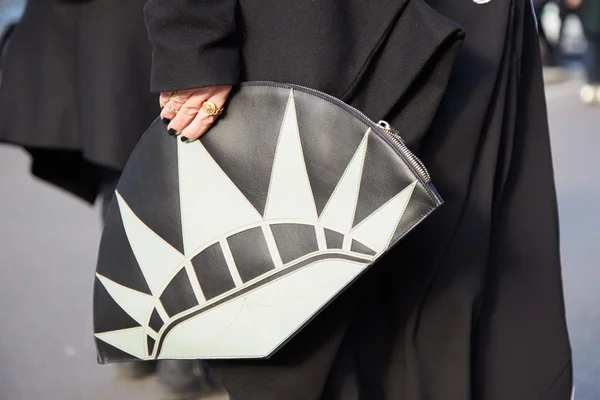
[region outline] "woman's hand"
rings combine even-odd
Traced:
[[[168,124],[168,133],[172,135],[181,135],[181,140],[185,142],[196,140],[206,132],[215,121],[218,115],[209,115],[202,110],[203,104],[208,101],[214,103],[219,110],[223,107],[232,88],[230,85],[226,85],[192,89],[173,92],[165,92],[160,94],[160,104],[162,108],[161,117],[164,122]]]
[[[581,6],[582,0],[565,0],[565,3],[569,9],[575,9]]]

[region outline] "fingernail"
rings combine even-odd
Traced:
[[[186,137],[184,136],[183,136],[179,139],[183,142],[186,143],[190,140]]]
[[[177,133],[177,131],[176,130],[171,128],[171,129],[168,130],[168,134],[172,136],[176,135]]]
[[[171,120],[165,117],[166,118],[162,118],[162,122],[166,124],[170,123],[171,121]]]

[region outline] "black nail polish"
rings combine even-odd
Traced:
[[[171,120],[165,117],[166,118],[162,118],[162,122],[166,124],[170,123],[171,121]]]
[[[171,129],[168,130],[168,134],[172,136],[176,135],[177,133],[177,131],[176,130],[171,128]]]
[[[190,140],[186,137],[184,136],[183,136],[179,139],[183,142],[186,143]]]

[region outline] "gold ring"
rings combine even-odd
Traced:
[[[209,116],[218,115],[222,114],[224,110],[224,108],[218,108],[213,102],[209,101],[205,101],[202,105],[202,111]]]

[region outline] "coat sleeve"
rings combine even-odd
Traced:
[[[240,81],[240,50],[235,16],[237,0],[148,0],[143,8],[149,38],[153,47],[152,62],[151,91],[158,92],[211,86],[221,84],[234,84]]]

